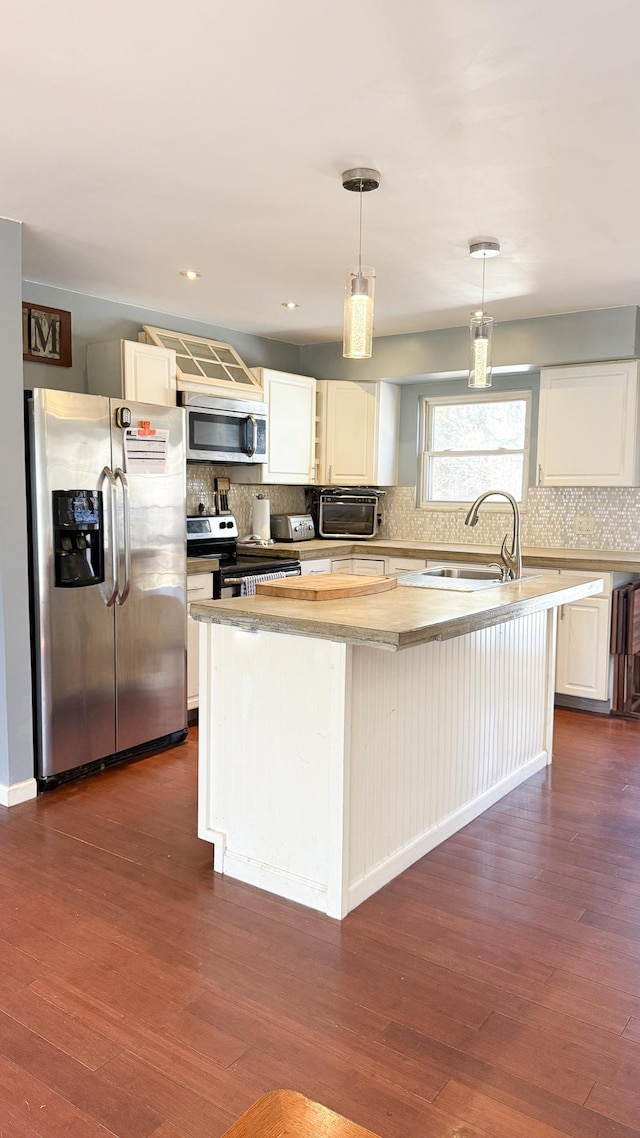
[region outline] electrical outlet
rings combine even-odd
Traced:
[[[573,530],[576,535],[581,536],[593,536],[595,533],[595,517],[591,514],[579,514],[574,516],[573,523]]]

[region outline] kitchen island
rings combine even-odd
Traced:
[[[214,869],[340,918],[551,760],[556,608],[601,591],[602,581],[573,579],[569,585],[544,574],[468,592],[402,586],[382,594],[335,601],[311,602],[258,596],[192,604],[191,615],[201,622],[199,785],[199,836],[214,844]]]

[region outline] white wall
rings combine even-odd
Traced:
[[[28,597],[28,574],[25,467],[23,429],[23,382],[21,328],[22,281],[21,276],[21,227],[19,223],[0,219],[0,370],[2,398],[0,418],[0,803],[7,798],[7,788],[34,778]]]

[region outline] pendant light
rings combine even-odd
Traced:
[[[485,280],[485,265],[488,258],[500,255],[500,243],[494,240],[474,241],[469,243],[469,255],[474,258],[481,258],[483,262],[481,307],[478,311],[471,313],[470,328],[470,359],[468,387],[474,389],[490,388],[492,380],[491,348],[494,319],[487,315],[484,310]]]
[[[356,168],[342,172],[342,186],[350,191],[359,193],[359,248],[357,269],[347,271],[344,308],[343,347],[343,357],[349,359],[366,359],[372,356],[372,348],[375,269],[362,266],[362,211],[363,193],[379,188],[380,172],[370,168]]]

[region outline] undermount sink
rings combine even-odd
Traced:
[[[475,568],[441,566],[430,569],[421,570],[400,575],[397,579],[398,586],[404,586],[424,588],[446,589],[454,591],[473,591],[514,583],[509,581],[503,582],[500,578],[499,568],[479,566]],[[538,575],[527,573],[521,579],[529,579]]]
[[[425,575],[443,578],[490,581],[500,581],[500,571],[496,568],[480,566],[476,568],[456,567],[438,567],[424,570]]]

